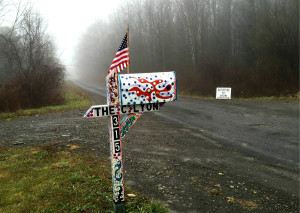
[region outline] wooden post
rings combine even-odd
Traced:
[[[129,60],[129,24],[127,24],[127,41],[128,55],[128,62]],[[127,70],[127,74],[129,74],[129,65],[128,63]]]
[[[123,171],[122,152],[122,143],[120,133],[120,114],[116,115],[111,115],[109,123],[110,135],[110,139],[111,169],[112,175],[113,197],[113,208],[115,213],[125,213],[125,206],[124,183]],[[117,70],[115,69],[111,72],[106,79],[107,95],[107,104],[110,106],[117,105],[119,104],[118,83]]]

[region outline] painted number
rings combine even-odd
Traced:
[[[119,153],[121,151],[120,142],[121,141],[115,141],[114,143],[114,147],[115,153]]]
[[[112,115],[112,119],[113,127],[119,127],[119,122],[118,115],[114,115],[113,117]]]
[[[114,130],[113,128],[113,135],[114,139],[113,137],[114,140],[119,140],[120,139],[119,128],[115,128]]]
[[[112,117],[113,134],[113,140],[118,140],[120,139],[119,130],[119,120],[118,115],[115,115],[113,116]]]

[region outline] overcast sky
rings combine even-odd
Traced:
[[[66,66],[69,71],[73,70],[72,69],[72,59],[74,52],[76,46],[79,38],[86,29],[89,26],[98,19],[103,19],[107,18],[112,11],[120,4],[121,0],[32,0],[36,8],[41,14],[45,19],[48,24],[48,32],[55,38],[56,44],[58,48],[58,55]]]

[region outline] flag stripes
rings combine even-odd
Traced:
[[[126,68],[129,64],[130,63],[129,58],[129,54],[127,46],[127,33],[126,33],[117,52],[109,69],[108,73],[115,69],[119,72]]]

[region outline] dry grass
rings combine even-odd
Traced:
[[[78,109],[92,105],[92,102],[89,96],[83,91],[79,88],[74,85],[70,82],[66,82],[64,86],[64,95],[65,103],[61,105],[49,106],[39,108],[29,109],[22,109],[15,112],[0,113],[0,121],[4,120],[8,121],[13,119],[22,118],[34,115],[40,115],[50,113],[66,111],[71,110]]]
[[[242,199],[238,199],[233,197],[226,197],[228,203],[235,203],[242,207],[244,209],[249,210],[253,210],[259,208],[259,205],[254,201]]]

